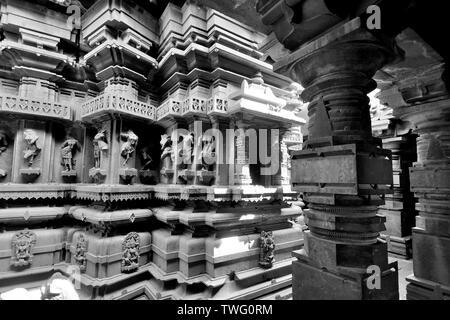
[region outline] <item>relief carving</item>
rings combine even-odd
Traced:
[[[79,267],[80,268],[80,272],[84,273],[86,270],[87,264],[87,260],[86,255],[88,248],[88,243],[86,239],[84,234],[80,234],[78,238],[75,246],[75,250],[74,259],[76,263]]]
[[[121,271],[124,273],[128,273],[132,272],[137,271],[139,267],[140,247],[140,237],[136,232],[132,232],[127,235],[122,245],[123,254],[122,257],[122,262]]]
[[[267,269],[272,268],[274,260],[274,254],[275,246],[274,237],[272,232],[268,232],[262,231],[260,237],[260,256],[259,265],[263,268]]]
[[[73,138],[68,138],[63,144],[61,148],[62,165],[64,166],[64,172],[66,173],[70,173],[74,171],[75,169],[75,165],[74,156],[75,152],[81,149],[81,145],[80,144],[77,140]]]
[[[101,168],[102,153],[109,150],[109,148],[106,137],[106,130],[102,130],[104,131],[99,131],[94,138],[93,142],[94,146],[94,159],[95,161],[94,168]]]
[[[8,137],[6,133],[2,130],[0,130],[0,158],[7,149],[9,144],[8,143]],[[2,178],[6,177],[7,174],[6,171],[1,168],[0,169],[0,178]]]
[[[122,166],[126,166],[129,160],[132,156],[136,149],[137,144],[139,139],[138,137],[133,131],[129,130],[127,133],[123,133],[121,134],[121,138],[126,141],[123,145],[121,149],[121,154],[124,159],[125,159],[123,163],[122,162]]]
[[[33,256],[32,251],[33,248],[36,243],[36,235],[32,232],[28,230],[25,230],[18,233],[13,237],[12,242],[12,251],[13,255],[11,259],[11,265],[15,267],[26,267],[31,265]]]
[[[28,129],[24,131],[24,139],[25,143],[24,158],[28,163],[28,167],[32,167],[35,159],[39,154],[41,150],[37,143],[39,139],[39,137],[35,131],[30,129]]]

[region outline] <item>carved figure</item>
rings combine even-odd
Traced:
[[[161,158],[161,160],[163,160],[169,156],[173,163],[173,159],[174,155],[173,148],[173,142],[171,137],[166,134],[165,134],[161,136],[161,141],[160,141],[162,153]]]
[[[268,232],[262,231],[260,237],[260,258],[259,265],[264,268],[272,268],[274,260],[274,256],[275,244],[273,234],[272,232]]]
[[[69,139],[65,141],[61,148],[62,165],[63,165],[66,172],[73,171],[74,169],[75,164],[73,158],[76,151],[81,149],[81,147],[79,143],[76,139],[70,138]]]
[[[122,257],[122,261],[121,272],[131,272],[136,271],[139,267],[139,262],[140,252],[139,254],[140,246],[140,238],[138,233],[132,232],[127,235],[122,245],[123,254]]]
[[[3,130],[0,130],[0,155],[1,157],[2,153],[6,151],[8,147],[8,138],[6,134]]]
[[[193,152],[194,140],[194,135],[195,134],[191,133],[190,134],[183,136],[181,152],[180,150],[180,156],[184,165],[187,165],[192,163]]]
[[[41,149],[37,144],[39,137],[34,130],[28,129],[24,131],[24,140],[26,144],[24,152],[24,159],[28,161],[28,165],[30,168],[33,164],[34,160],[37,156],[40,153]]]
[[[75,252],[74,257],[75,261],[79,267],[81,272],[85,272],[86,271],[87,263],[86,253],[88,248],[88,243],[84,235],[85,234],[80,234],[77,240],[75,248]]]
[[[153,162],[153,160],[149,152],[148,146],[140,151],[143,165],[142,170],[149,170]]]
[[[137,144],[139,139],[138,137],[133,131],[129,130],[127,133],[123,133],[121,134],[121,138],[126,141],[123,145],[121,150],[121,154],[124,159],[125,157],[124,163],[123,161],[122,165],[125,166],[131,157],[134,152],[135,152]]]
[[[8,147],[8,138],[6,134],[3,130],[0,130],[0,155],[1,157],[2,153],[6,151]],[[2,178],[6,176],[8,174],[4,170],[0,168],[0,178]]]
[[[215,164],[217,160],[216,157],[216,140],[214,136],[210,135],[206,135],[202,137],[203,147],[201,152],[202,160],[202,170],[204,170],[209,171],[211,166]]]
[[[107,151],[109,148],[106,138],[106,130],[105,130],[98,132],[93,141],[94,147],[94,157],[95,163],[94,167],[96,168],[100,168],[101,162],[102,152]]]
[[[32,231],[26,230],[18,233],[13,237],[12,242],[12,248],[13,256],[11,259],[11,264],[15,267],[25,267],[31,265],[32,261],[32,249],[36,242],[36,236]]]

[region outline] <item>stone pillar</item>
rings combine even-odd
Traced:
[[[416,78],[412,82],[400,85],[400,91],[409,106],[400,108],[396,112],[400,118],[410,122],[418,135],[417,144],[418,159],[410,170],[411,189],[418,198],[417,209],[420,215],[416,217],[416,226],[413,230],[413,257],[414,274],[407,278],[409,282],[407,289],[407,299],[448,299],[450,295],[450,101],[449,94],[442,80],[443,69],[437,69],[432,75]]]
[[[416,159],[415,144],[415,137],[412,135],[399,136],[383,137],[383,147],[388,150],[392,150],[394,193],[386,195],[385,205],[379,207],[379,213],[386,217],[386,230],[382,234],[382,238],[388,242],[388,249],[391,254],[404,258],[410,259],[412,256],[412,244],[411,235],[412,229],[415,225],[415,217],[416,215],[414,194],[410,190],[409,168]]]
[[[303,100],[309,102],[309,138],[302,151],[293,152],[292,171],[292,181],[295,191],[305,192],[305,198],[310,204],[306,214],[306,220],[310,231],[305,233],[305,249],[293,254],[298,260],[293,263],[293,296],[294,300],[317,299],[398,299],[398,268],[396,263],[388,264],[387,243],[379,239],[380,232],[384,230],[385,217],[378,215],[378,206],[383,204],[382,196],[392,191],[392,171],[391,152],[381,149],[381,141],[372,136],[368,94],[376,88],[376,83],[372,78],[374,73],[396,56],[393,48],[358,26],[358,19],[337,27],[325,35],[303,46],[279,63],[290,76],[304,86]]]
[[[288,148],[288,144],[286,142],[286,137],[292,133],[288,130],[280,129],[280,135],[279,139],[280,143],[280,153],[279,170],[276,175],[272,177],[272,184],[275,186],[285,186],[290,185],[290,174],[289,170],[290,162],[290,157]],[[269,147],[270,149],[270,144]]]
[[[214,185],[219,186],[225,186],[229,185],[229,169],[230,171],[229,163],[227,163],[226,147],[227,129],[229,129],[229,120],[225,118],[211,117],[212,128],[217,131],[221,132],[221,137],[216,137],[216,156],[217,162],[215,166],[215,178]]]
[[[250,174],[249,150],[250,146],[247,142],[246,129],[247,131],[248,126],[245,122],[241,120],[236,120],[236,126],[240,134],[236,134],[236,154],[235,177],[235,184],[240,185],[252,185],[252,180]]]

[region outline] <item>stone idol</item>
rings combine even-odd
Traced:
[[[126,181],[130,182],[133,177],[137,176],[137,170],[134,168],[130,168],[128,165],[129,160],[131,159],[136,150],[139,138],[133,131],[129,130],[129,131],[120,135],[121,139],[125,141],[121,148],[121,155],[124,160],[121,164],[123,168],[120,171],[120,176]]]
[[[139,267],[140,245],[140,238],[138,233],[132,232],[127,235],[122,245],[123,254],[122,257],[122,265],[121,269],[123,273],[128,273],[136,271]]]
[[[33,256],[32,251],[33,248],[36,243],[36,236],[32,231],[26,230],[18,233],[13,237],[12,242],[12,247],[13,255],[11,259],[11,264],[13,267],[20,268],[27,267],[31,265]]]
[[[20,171],[22,175],[27,176],[31,179],[31,178],[35,178],[40,175],[40,168],[34,168],[33,166],[36,159],[40,153],[42,149],[38,144],[39,136],[34,130],[28,129],[25,130],[23,135],[25,144],[24,151],[23,150],[24,155],[24,159],[28,165],[28,169],[21,169]]]
[[[76,139],[72,138],[68,138],[63,144],[61,148],[61,152],[62,164],[64,168],[64,170],[62,174],[64,176],[76,176],[75,165],[74,155],[76,151],[81,150],[81,146],[80,144]]]
[[[7,149],[9,144],[8,141],[8,137],[6,133],[2,130],[0,130],[0,158]],[[0,178],[2,178],[6,177],[7,173],[6,171],[1,168],[0,169]]]
[[[106,133],[106,129],[98,132],[95,136],[93,140],[94,152],[94,166],[89,172],[89,176],[94,179],[98,180],[102,177],[106,177],[106,171],[101,169],[103,154],[109,150],[109,146],[107,140]]]
[[[268,268],[266,269],[272,268],[274,260],[275,241],[274,240],[273,234],[272,232],[268,232],[262,231],[260,237],[260,258],[259,265],[263,268]]]

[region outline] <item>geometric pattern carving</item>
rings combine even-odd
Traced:
[[[0,113],[3,112],[25,114],[35,116],[42,116],[49,117],[66,120],[72,120],[71,106],[43,100],[39,98],[21,98],[14,96],[0,95]]]

